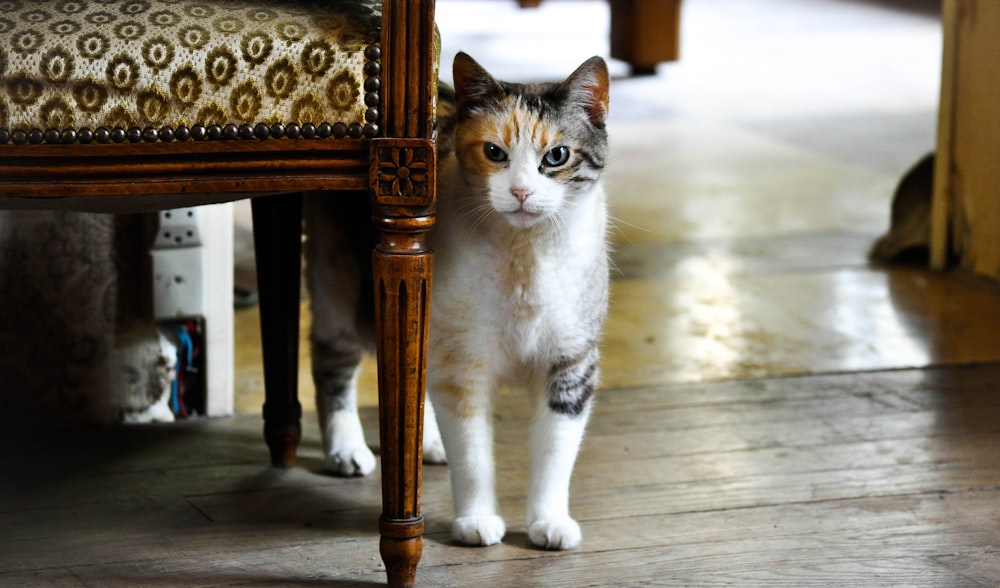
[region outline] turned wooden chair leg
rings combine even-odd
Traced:
[[[422,455],[423,421],[433,268],[433,255],[425,239],[434,222],[436,167],[434,146],[431,141],[420,139],[378,139],[373,141],[372,175],[374,182],[374,221],[382,236],[373,257],[379,378],[379,406],[383,499],[380,551],[385,564],[390,586],[412,586],[422,550],[423,519],[421,511]]]
[[[252,206],[255,255],[256,259],[265,383],[265,401],[263,409],[265,439],[270,451],[272,466],[283,467],[294,465],[301,432],[301,408],[297,392],[300,296],[302,194],[285,194],[252,199]]]
[[[679,60],[681,13],[681,0],[610,0],[611,12],[611,56],[630,63],[634,75],[653,74],[658,63]]]
[[[383,496],[383,514],[380,521],[381,542],[380,549],[387,571],[390,586],[413,586],[416,568],[422,553],[422,536],[424,524],[420,508],[424,395],[430,299],[431,253],[404,255],[387,253],[380,248],[374,255],[379,361],[379,403]]]

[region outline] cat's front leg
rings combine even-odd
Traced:
[[[526,513],[526,523],[530,540],[534,545],[549,549],[572,549],[580,543],[582,536],[579,524],[569,515],[569,491],[572,472],[592,406],[592,399],[597,380],[597,352],[595,348],[576,361],[561,361],[553,368],[547,394],[538,407],[532,431],[532,457]]]
[[[495,490],[495,470],[492,446],[493,442],[488,391],[473,389],[467,386],[446,384],[430,386],[443,444],[449,460],[455,517],[452,528],[453,539],[465,544],[486,546],[499,543],[506,532],[506,526],[498,511]]]

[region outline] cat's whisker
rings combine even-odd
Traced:
[[[613,231],[622,237],[631,245],[632,241],[628,234],[620,226],[626,226],[641,232],[660,237],[664,236],[663,232],[631,223],[621,218],[609,214],[609,229]]]
[[[558,238],[561,242],[567,241],[569,237],[569,213],[564,208],[560,208],[553,217],[553,225],[556,231]]]
[[[625,273],[617,264],[614,259],[612,255],[609,255],[608,261],[609,267],[609,273],[612,273],[622,278],[626,277]]]
[[[474,231],[478,230],[490,217],[496,214],[495,209],[487,203],[473,200],[474,201],[463,201],[461,211],[462,215],[468,220],[470,229]]]

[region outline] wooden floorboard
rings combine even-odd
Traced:
[[[522,519],[527,458],[525,404],[517,393],[504,394],[498,406],[499,495],[511,530],[503,545],[482,549],[455,546],[447,536],[451,513],[447,467],[425,467],[424,507],[428,530],[420,579],[428,586],[641,586],[645,585],[752,586],[992,586],[1000,581],[1000,404],[992,386],[1000,379],[1000,364],[933,370],[892,371],[603,391],[574,478],[573,509],[585,532],[583,547],[571,553],[550,553],[529,547]],[[124,427],[51,434],[32,448],[5,443],[1,458],[19,473],[0,483],[0,585],[77,586],[203,586],[294,585],[364,586],[383,580],[377,553],[378,477],[343,480],[322,475],[316,424],[308,420],[300,467],[285,471],[268,469],[255,415],[161,427]],[[364,410],[364,421],[374,433],[374,411]]]

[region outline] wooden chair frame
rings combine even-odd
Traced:
[[[423,409],[433,256],[425,239],[434,222],[436,162],[433,138],[437,70],[433,0],[384,0],[379,46],[370,47],[369,66],[378,68],[378,118],[367,125],[362,134],[329,140],[281,139],[153,142],[140,134],[120,143],[61,144],[44,139],[44,130],[36,131],[24,144],[0,143],[0,208],[61,209],[121,213],[165,209],[251,198],[259,279],[266,395],[264,432],[274,466],[292,466],[300,434],[301,409],[297,395],[302,193],[314,191],[330,192],[330,197],[370,197],[381,240],[373,255],[375,283],[383,503],[380,549],[391,586],[412,586],[422,549],[423,520],[420,508]],[[282,129],[272,128],[272,136],[281,136]]]

